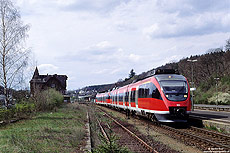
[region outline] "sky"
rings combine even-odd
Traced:
[[[31,50],[32,64],[27,70],[32,74],[37,65],[40,74],[62,74],[68,76],[67,85],[68,90],[78,89],[85,86],[112,83],[116,82],[120,79],[128,77],[131,68],[138,74],[165,64],[171,62],[178,61],[183,58],[206,53],[208,49],[222,47],[225,45],[226,40],[230,38],[230,0],[13,0],[20,11],[22,20],[24,24],[29,24],[30,26],[26,43]]]

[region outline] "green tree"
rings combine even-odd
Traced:
[[[135,74],[134,69],[131,69],[129,76],[129,78],[131,78],[135,76]]]

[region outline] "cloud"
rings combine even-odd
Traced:
[[[91,73],[98,75],[99,74],[104,74],[108,72],[108,69],[99,69],[101,70],[96,70]]]
[[[115,8],[120,5],[120,4],[129,2],[131,0],[47,0],[14,0],[18,5],[23,6],[23,13],[30,15],[29,12],[31,13],[38,14],[36,13],[43,14],[42,9],[46,9],[48,11],[52,11],[55,9],[59,10],[57,11],[68,12],[88,12],[97,13],[102,15],[106,15],[103,13],[110,12]],[[35,8],[35,10],[30,8]]]
[[[141,58],[141,55],[139,55],[135,53],[128,53],[128,51],[124,51],[124,49],[117,47],[113,45],[108,41],[101,41],[103,42],[99,42],[95,45],[90,46],[77,52],[65,55],[62,55],[56,59],[67,62],[65,59],[71,59],[69,62],[78,60],[79,61],[86,63],[99,64],[97,65],[106,64],[115,63],[118,65],[124,65],[128,63],[134,63],[138,62]],[[102,71],[97,71],[100,72]]]
[[[172,0],[174,1],[166,0],[158,0],[156,3],[157,8],[158,6],[158,11],[162,11],[161,12],[170,14],[173,13],[178,13],[178,15],[182,17],[189,16],[196,14],[201,14],[205,12],[218,12],[222,11],[225,12],[227,11],[228,13],[230,2],[227,0],[216,1],[214,0],[207,0],[203,1],[197,0]]]
[[[152,34],[153,36],[155,32],[156,34],[159,29],[158,24],[154,24],[150,26],[143,29],[143,34],[147,36],[149,38],[151,38]]]
[[[141,59],[141,56],[139,55],[133,54],[133,53],[129,55],[129,59],[132,61],[137,62]]]
[[[223,0],[219,1],[209,0],[202,1],[198,0],[143,0],[58,0],[15,0],[21,9],[23,22],[31,24],[31,28],[29,34],[28,44],[32,49],[37,58],[40,74],[48,74],[65,74],[70,78],[68,81],[68,89],[73,89],[92,84],[112,83],[121,78],[127,77],[131,69],[134,69],[136,73],[140,73],[164,64],[171,61],[177,60],[181,57],[186,57],[197,54],[201,54],[210,48],[215,48],[224,45],[225,41],[230,35],[229,27],[230,25],[229,0]]]
[[[62,7],[63,10],[68,11],[87,11],[99,13],[104,13],[112,11],[112,10],[118,6],[123,3],[129,2],[130,0],[98,0],[83,0],[85,1],[79,0],[75,0],[74,2],[69,5]]]
[[[103,49],[106,48],[110,48],[111,46],[111,44],[107,41],[101,41],[103,42],[98,42],[100,43],[96,44],[96,47]]]
[[[38,67],[40,75],[41,74],[49,74],[47,73],[52,74],[57,73],[57,72],[59,68],[56,66],[52,64],[40,64]]]
[[[165,38],[180,37],[184,37],[200,35],[205,35],[210,34],[214,32],[230,32],[229,26],[230,26],[229,14],[221,13],[212,13],[208,13],[198,14],[191,16],[181,18],[176,14],[170,15],[166,17],[162,20],[160,20],[156,23],[144,28],[142,33],[148,37],[155,38]],[[173,22],[169,22],[169,21],[173,19]]]

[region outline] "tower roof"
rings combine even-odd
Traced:
[[[33,75],[33,79],[36,78],[40,77],[39,76],[38,68],[36,67]]]

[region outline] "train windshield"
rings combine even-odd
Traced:
[[[188,87],[186,82],[184,81],[173,81],[169,80],[167,81],[160,81],[161,86],[164,93],[167,98],[172,101],[183,101],[187,99],[188,93]]]
[[[187,99],[188,95],[188,88],[187,81],[184,76],[180,75],[175,75],[171,74],[173,75],[157,75],[156,78],[158,81],[161,87],[161,89],[164,93],[167,99],[171,101],[183,101]]]

